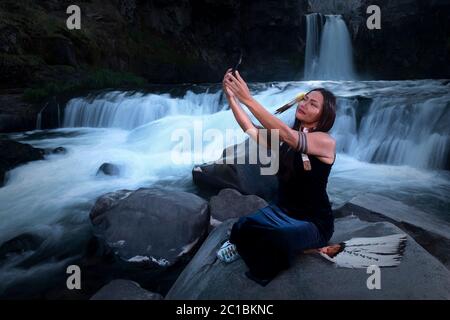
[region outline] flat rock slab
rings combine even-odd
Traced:
[[[370,275],[366,273],[366,269],[356,269],[340,268],[316,254],[300,254],[292,267],[282,272],[266,286],[262,287],[246,277],[244,273],[248,270],[241,258],[230,264],[225,264],[216,258],[216,252],[224,240],[228,238],[229,230],[236,219],[230,219],[214,229],[195,256],[181,274],[168,293],[165,299],[330,299],[354,299],[358,300],[385,299],[450,299],[450,273],[442,264],[408,236],[404,257],[400,265],[393,268],[381,268],[381,289],[368,290],[366,281]],[[335,220],[335,232],[330,243],[336,243],[356,237],[375,237],[405,232],[389,222],[370,223],[362,221],[356,217],[349,216]]]
[[[398,201],[382,196],[370,193],[365,193],[352,198],[349,203],[365,208],[369,210],[383,215],[398,222],[406,222],[410,224],[432,232],[444,237],[450,240],[450,224],[438,219],[427,213]]]

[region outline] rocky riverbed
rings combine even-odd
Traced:
[[[367,275],[364,269],[337,268],[328,261],[315,254],[301,254],[291,268],[281,273],[266,287],[261,287],[245,277],[246,266],[241,259],[228,265],[221,262],[216,257],[217,248],[227,239],[231,227],[238,217],[252,213],[265,206],[270,199],[263,199],[244,189],[239,191],[228,187],[237,176],[218,175],[221,171],[208,171],[209,178],[203,181],[198,188],[209,189],[208,180],[220,191],[210,197],[202,198],[192,192],[179,192],[159,187],[141,188],[134,190],[124,190],[108,193],[98,198],[90,213],[90,218],[94,232],[84,256],[75,261],[86,273],[89,284],[80,298],[105,299],[252,299],[450,299],[449,256],[450,226],[430,219],[424,224],[417,217],[424,216],[424,212],[389,198],[367,193],[359,196],[332,211],[335,217],[335,232],[329,243],[336,243],[356,237],[373,237],[399,233],[408,233],[406,251],[399,267],[382,269],[382,290],[367,290],[366,283]],[[40,259],[37,248],[46,240],[37,234],[23,234],[0,245],[0,262],[15,256],[23,268]],[[16,166],[22,162],[22,148],[33,148],[16,142],[2,140],[2,144],[10,144],[8,156]],[[260,183],[260,176],[244,170],[255,183]],[[33,149],[26,154],[46,154],[43,150]],[[47,297],[61,297],[61,292],[55,291],[50,292]],[[40,158],[25,161],[46,161]],[[194,168],[192,174],[200,172]],[[211,168],[212,164],[203,164]]]

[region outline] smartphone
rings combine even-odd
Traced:
[[[243,56],[243,52],[241,50],[240,53],[239,59],[235,66],[232,70],[233,77],[234,76],[236,77],[235,71],[236,73],[236,71],[239,67],[241,65]]]

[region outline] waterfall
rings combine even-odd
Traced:
[[[36,125],[36,130],[41,130],[42,115],[40,111],[37,116]]]
[[[177,98],[167,94],[148,94],[116,91],[88,97],[72,99],[61,112],[64,128],[12,134],[16,140],[41,148],[65,147],[68,153],[48,155],[44,161],[32,161],[9,171],[7,182],[0,190],[0,244],[23,234],[36,235],[45,240],[39,248],[5,257],[0,266],[0,294],[31,289],[30,297],[42,295],[51,286],[56,274],[65,274],[67,266],[81,257],[92,235],[89,213],[99,195],[123,189],[135,190],[141,187],[162,186],[166,188],[193,192],[192,169],[194,163],[174,164],[172,153],[181,149],[197,163],[216,160],[222,152],[224,139],[213,138],[196,129],[196,124],[201,123],[204,130],[223,132],[230,129],[240,133],[237,140],[246,138],[231,112],[223,102],[220,91],[212,93],[190,86],[188,91],[178,92]],[[332,169],[327,189],[334,208],[338,207],[362,192],[377,193],[406,203],[424,210],[423,221],[427,223],[436,219],[440,223],[450,223],[449,209],[450,171],[433,169],[449,169],[450,141],[450,85],[447,80],[416,80],[412,81],[379,81],[248,83],[252,94],[271,113],[301,92],[305,92],[319,86],[327,88],[338,97],[336,121],[330,134],[337,140],[337,157]],[[97,175],[98,168],[105,162],[112,163],[121,168],[118,176]],[[292,124],[296,109],[291,108],[279,116],[284,122]],[[172,140],[172,134],[180,129],[189,138],[185,140]],[[192,148],[198,142],[202,149]]]
[[[48,103],[48,101],[44,106],[39,112],[37,116],[36,125],[36,130],[41,130],[42,126],[42,114],[43,110],[47,107]]]
[[[397,165],[407,165],[418,168],[441,169],[449,169],[450,145],[450,128],[447,124],[450,120],[450,111],[448,107],[449,95],[431,98],[416,102],[404,97],[377,97],[372,100],[368,108],[364,106],[356,99],[340,99],[336,121],[332,133],[337,139],[338,151],[349,155],[361,161]]]
[[[61,127],[61,116],[60,109],[60,105],[61,104],[57,103],[57,113],[58,127]]]
[[[326,86],[339,97],[336,120],[331,133],[337,138],[338,153],[343,153],[365,162],[398,165],[408,165],[419,168],[442,169],[448,168],[450,127],[446,125],[450,120],[450,110],[447,104],[450,98],[441,85],[410,84],[405,82],[390,82],[386,84],[375,82],[348,82],[344,84],[330,84]],[[117,128],[134,131],[129,137],[135,137],[141,133],[144,141],[149,134],[157,135],[165,130],[158,126],[169,121],[185,121],[187,116],[200,119],[207,117],[214,120],[211,125],[222,129],[225,120],[221,111],[225,111],[227,106],[220,101],[220,91],[213,93],[193,93],[188,91],[182,98],[174,98],[167,94],[148,94],[124,92],[111,92],[94,97],[72,99],[67,105],[63,123],[64,127],[92,127]],[[267,86],[259,86],[255,94],[258,100],[266,106],[278,106],[287,101],[297,94],[299,89],[288,85],[278,100],[273,100],[274,89]],[[434,95],[417,95],[417,91],[436,90]],[[177,128],[177,124],[166,124],[167,128]],[[146,132],[146,124],[152,132]],[[233,122],[232,116],[227,122]],[[145,128],[136,130],[140,126]]]
[[[155,120],[172,115],[195,115],[210,114],[219,111],[225,106],[221,101],[221,91],[214,93],[207,93],[195,94],[190,90],[181,98],[174,98],[167,94],[152,94],[134,93],[113,91],[91,98],[75,98],[70,100],[66,106],[63,124],[63,127],[111,127],[125,129],[132,129]]]
[[[307,40],[305,56],[305,79],[310,80],[350,80],[355,79],[355,74],[353,66],[353,57],[351,39],[346,25],[341,15],[325,15],[325,22],[321,33],[322,20],[320,14],[311,14],[307,16]],[[320,39],[320,49],[317,51],[319,39]]]
[[[318,65],[318,61],[320,50],[320,34],[322,26],[323,26],[322,15],[318,13],[314,13],[306,15],[306,19],[307,27],[306,25],[307,33],[307,40],[305,52],[305,79],[309,79],[314,77]]]

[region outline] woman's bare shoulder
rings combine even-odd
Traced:
[[[320,161],[330,165],[334,163],[336,154],[336,141],[334,137],[328,133],[326,132],[316,132],[320,135],[320,139],[324,142],[324,146],[327,150],[328,156],[323,156],[317,157]]]
[[[322,140],[322,141],[331,143],[331,144],[335,145],[336,141],[335,139],[330,133],[326,132],[320,132],[319,131],[311,133],[314,134]]]

